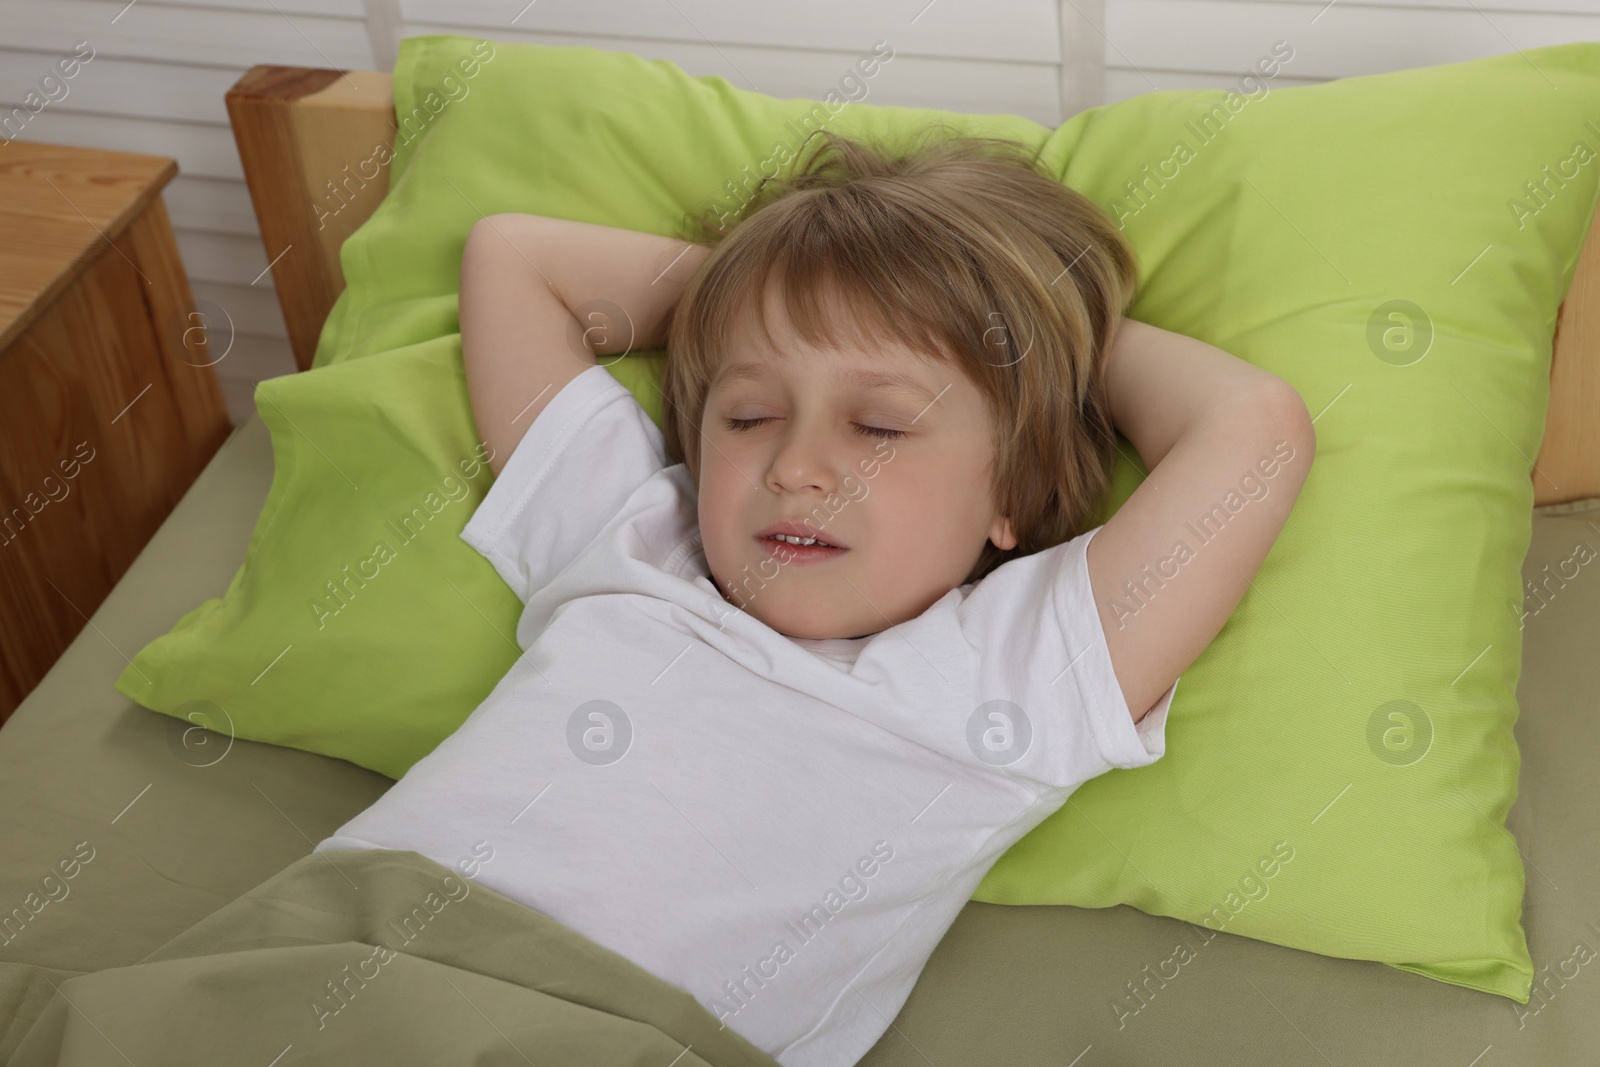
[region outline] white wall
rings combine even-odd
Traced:
[[[1600,0],[1407,0],[1403,3],[1314,0],[1105,0],[1106,102],[1112,102],[1149,91],[1230,86],[1280,39],[1294,48],[1294,57],[1271,84],[1285,86],[1462,61],[1568,42],[1600,39]]]
[[[399,35],[445,33],[629,51],[777,97],[821,97],[875,40],[888,40],[896,56],[870,83],[866,102],[970,112],[1010,112],[1053,126],[1081,107],[1157,90],[1230,86],[1280,39],[1295,51],[1274,84],[1280,86],[1457,61],[1575,40],[1600,40],[1600,0],[1407,0],[1407,4],[1313,0],[818,0],[784,6],[715,0],[242,0],[0,0],[0,116],[10,112],[76,42],[87,39],[96,54],[61,96],[24,124],[20,138],[171,156],[181,170],[164,195],[195,294],[227,308],[239,335],[218,369],[236,423],[253,412],[252,390],[259,379],[292,371],[293,363],[222,100],[226,89],[254,63],[389,70]]]

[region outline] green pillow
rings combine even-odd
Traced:
[[[1533,969],[1519,919],[1525,872],[1503,819],[1516,796],[1515,689],[1520,667],[1520,567],[1530,535],[1531,465],[1543,432],[1553,325],[1596,203],[1596,134],[1582,107],[1600,93],[1600,44],[1569,44],[1469,62],[1294,88],[1158,92],[1084,112],[1053,131],[1021,118],[771,98],[630,54],[439,35],[404,39],[393,78],[398,114],[420,116],[396,148],[389,195],[340,252],[347,285],[322,334],[313,370],[260,383],[256,404],[272,435],[277,474],[242,567],[224,596],[202,604],[140,652],[116,685],[139,704],[174,715],[213,702],[239,736],[322,752],[398,777],[464,720],[513,662],[520,602],[458,534],[488,486],[460,364],[456,299],[461,249],[471,223],[487,213],[526,211],[667,234],[714,199],[736,208],[743,181],[786,161],[810,123],[895,143],[930,119],[1039,147],[1050,169],[1121,221],[1142,262],[1132,317],[1206,340],[1291,381],[1317,418],[1317,463],[1284,532],[1230,622],[1186,673],[1169,720],[1166,759],[1092,780],[989,870],[975,899],[1006,903],[1119,904],[1321,954],[1374,960],[1527,1003]],[[659,354],[625,358],[610,368],[659,423]],[[1143,476],[1124,441],[1106,517]],[[1189,937],[1189,949],[1152,963],[1167,979],[1205,939]]]

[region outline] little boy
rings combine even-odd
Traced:
[[[516,637],[524,653],[468,720],[378,801],[317,847],[413,849],[444,864],[492,848],[479,882],[552,917],[682,989],[785,1067],[844,1067],[863,1057],[899,1011],[933,949],[993,862],[1093,776],[1158,760],[1178,677],[1225,623],[1285,522],[1312,460],[1315,439],[1301,398],[1280,379],[1201,342],[1123,318],[1137,275],[1131,247],[1100,210],[1002,142],[950,138],[895,157],[830,134],[811,165],[759,192],[729,232],[695,243],[534,215],[492,215],[475,225],[464,250],[460,310],[467,388],[497,479],[462,533],[525,602]],[[662,430],[595,358],[667,345]],[[1152,473],[1105,525],[1083,531],[1107,492],[1116,423]],[[1218,502],[1264,457],[1277,458],[1276,492],[1234,513]],[[1182,554],[1193,521],[1216,534]]]

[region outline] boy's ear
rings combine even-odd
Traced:
[[[989,535],[989,539],[998,549],[1005,551],[1014,548],[1018,542],[1009,519],[1008,517],[997,517]]]

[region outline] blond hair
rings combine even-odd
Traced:
[[[1005,561],[1059,544],[1084,530],[1108,491],[1115,444],[1105,380],[1106,352],[1138,280],[1135,252],[1112,221],[1096,204],[1043,171],[1032,148],[1001,138],[960,135],[933,123],[899,153],[820,129],[820,149],[785,176],[765,179],[726,228],[717,211],[686,219],[683,238],[713,247],[671,313],[662,386],[664,439],[672,462],[684,462],[699,485],[701,423],[706,397],[743,315],[750,312],[771,344],[763,301],[770,279],[778,282],[787,317],[807,345],[832,348],[851,341],[871,350],[873,337],[888,336],[930,359],[959,367],[984,396],[994,429],[993,503],[1011,522],[1018,544],[1008,551],[987,543],[967,581],[976,581]]]

